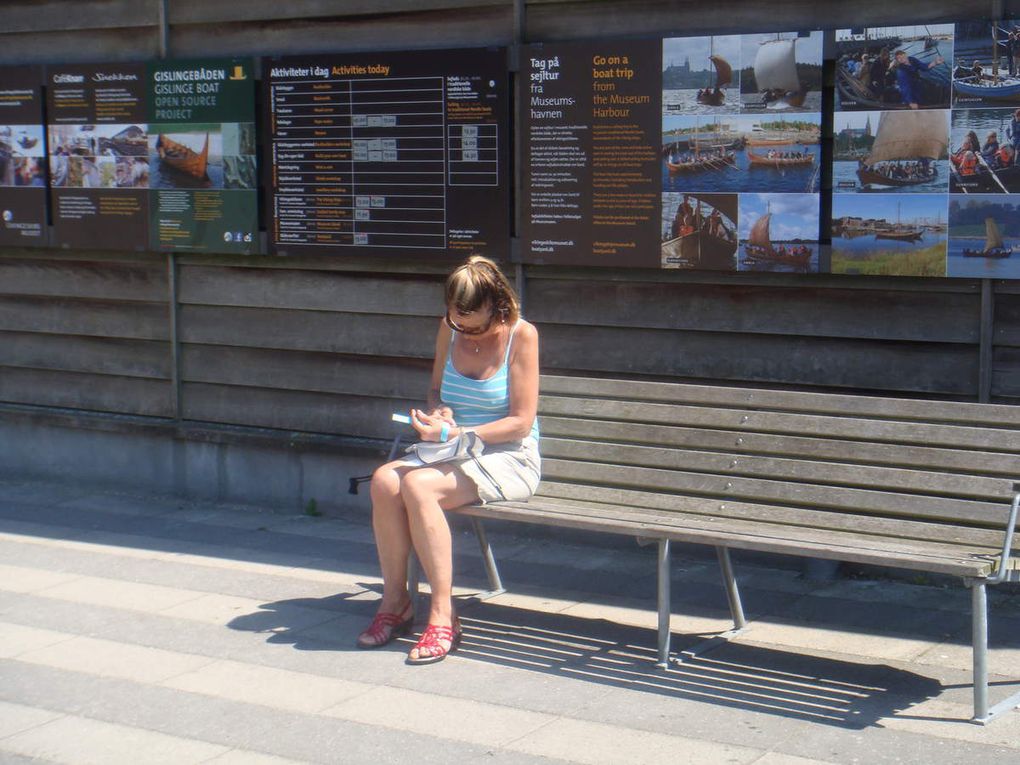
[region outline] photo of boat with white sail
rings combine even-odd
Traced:
[[[770,111],[821,112],[822,68],[822,32],[816,31],[766,34],[750,34],[742,36],[742,68],[740,72],[740,92],[742,111],[748,113]]]
[[[974,278],[1011,279],[1020,278],[1020,206],[1001,194],[971,194],[966,196],[953,196],[949,206],[949,240],[947,272],[949,276]]]
[[[664,114],[715,114],[736,113],[740,111],[740,91],[739,72],[741,65],[741,35],[727,35],[709,37],[667,38],[662,41],[662,109]]]
[[[948,151],[950,114],[948,110],[898,111],[837,113],[834,119],[833,189],[835,193],[854,192],[913,192],[946,193],[951,172]]]

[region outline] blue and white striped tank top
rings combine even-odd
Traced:
[[[474,427],[509,416],[509,372],[508,361],[513,340],[518,324],[511,331],[502,365],[490,377],[480,380],[467,377],[458,372],[453,364],[452,357],[453,346],[459,334],[454,331],[446,358],[440,389],[441,400],[453,409],[455,420],[459,426]],[[539,425],[536,417],[529,436],[539,438]]]

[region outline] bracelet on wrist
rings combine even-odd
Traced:
[[[444,422],[441,427],[441,430],[439,436],[439,442],[445,442],[449,440],[450,429],[448,424]]]

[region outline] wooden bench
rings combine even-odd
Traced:
[[[984,723],[1020,703],[1020,692],[989,709],[987,653],[987,585],[1020,581],[1020,561],[1010,553],[1020,494],[1020,407],[697,385],[542,376],[540,410],[544,480],[533,500],[466,507],[457,512],[474,517],[494,590],[503,588],[479,519],[494,518],[629,535],[655,540],[658,545],[658,665],[669,663],[670,542],[697,543],[716,547],[736,632],[746,624],[728,550],[732,548],[957,575],[972,590],[974,722]]]

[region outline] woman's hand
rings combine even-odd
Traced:
[[[441,404],[428,413],[431,417],[437,417],[445,422],[453,428],[456,424],[453,415],[453,411],[451,407],[445,404]]]
[[[438,442],[442,440],[441,436],[444,428],[448,431],[457,425],[451,417],[442,417],[436,414],[428,414],[421,410],[412,409],[410,413],[411,417],[411,423],[423,441],[434,441]]]

